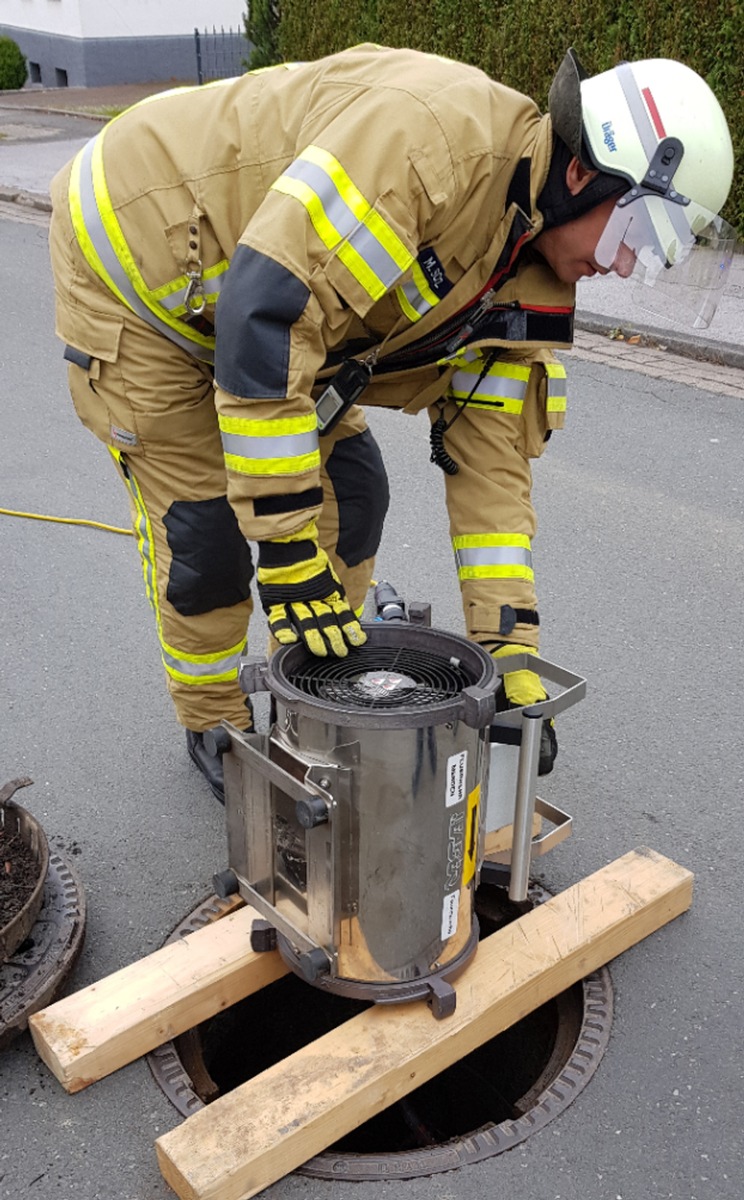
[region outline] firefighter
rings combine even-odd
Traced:
[[[170,692],[192,757],[217,797],[223,799],[222,765],[207,734],[222,718],[249,729],[252,716],[236,679],[252,606],[250,541],[257,543],[257,593],[278,644],[303,640],[314,655],[347,655],[366,640],[359,621],[388,504],[386,473],[361,405],[381,405],[429,416],[432,460],[442,468],[468,635],[498,656],[538,649],[539,620],[533,572],[530,462],[565,419],[566,374],[552,351],[571,346],[575,282],[596,274],[640,275],[663,295],[676,276],[698,322],[709,321],[731,248],[732,230],[718,216],[732,181],[733,155],[725,117],[707,85],[691,69],[666,59],[627,63],[589,79],[571,50],[555,76],[545,116],[532,101],[469,66],[408,50],[363,45],[315,62],[280,66],[199,88],[182,88],[150,98],[109,123],[54,180],[51,250],[56,289],[56,330],[65,345],[71,395],[81,421],[105,444],[126,487]],[[504,675],[504,705],[532,704],[546,696],[538,674],[521,669]],[[557,749],[553,729],[544,726],[540,770],[549,771]]]

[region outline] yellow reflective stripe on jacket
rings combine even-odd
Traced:
[[[157,570],[151,521],[139,486],[129,464],[119,450],[109,445],[108,449],[119,466],[126,485],[131,497],[136,515],[135,530],[139,552],[142,560],[146,594],[154,612],[163,665],[169,675],[184,684],[197,686],[236,680],[238,676],[239,660],[246,647],[246,640],[226,650],[202,655],[192,655],[171,646],[164,640],[157,584]]]
[[[455,400],[467,400],[470,407],[490,409],[517,415],[521,413],[527,393],[531,367],[501,362],[495,362],[479,382],[484,360],[479,356],[472,360],[461,364],[450,381],[449,392]]]
[[[413,256],[392,228],[375,210],[357,188],[337,159],[318,146],[308,146],[272,185],[272,189],[297,199],[305,208],[318,235],[328,249],[334,251],[356,280],[374,301],[380,299],[412,264]]]
[[[72,221],[76,236],[82,251],[91,268],[111,291],[133,312],[184,349],[203,360],[214,362],[214,337],[201,334],[166,310],[158,301],[143,279],[114,212],[107,186],[103,164],[104,129],[86,144],[76,157],[70,180],[69,198]]]
[[[521,534],[489,533],[458,535],[452,541],[460,581],[471,579],[494,578],[519,578],[533,581],[531,542],[528,536]]]
[[[395,294],[405,315],[413,322],[420,320],[430,309],[440,302],[438,297],[430,287],[425,275],[418,262],[414,262],[412,270],[412,280],[395,289]]]
[[[547,378],[547,412],[565,412],[567,405],[567,378],[565,369],[562,365],[548,362],[545,366]]]
[[[320,457],[316,413],[297,417],[262,420],[243,417],[231,417],[220,414],[218,418],[226,466],[236,472],[249,475],[298,474],[320,467]]]

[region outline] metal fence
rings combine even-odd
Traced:
[[[253,44],[248,41],[243,30],[223,27],[219,29],[213,26],[211,30],[194,29],[194,40],[198,83],[201,84],[218,79],[235,77],[245,72],[246,68],[245,64]]]

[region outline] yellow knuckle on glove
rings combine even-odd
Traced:
[[[348,656],[348,647],[343,634],[339,626],[335,625],[330,625],[325,627],[323,632],[330,646],[332,654],[336,657],[342,658]]]
[[[277,630],[270,628],[271,632],[276,641],[283,645],[290,645],[299,641],[298,635],[290,629]]]
[[[309,651],[316,657],[327,657],[328,652],[326,643],[319,630],[316,628],[304,631],[303,635],[303,639]]]
[[[367,634],[361,627],[357,621],[344,626],[344,634],[348,643],[355,647],[359,647],[367,642]]]

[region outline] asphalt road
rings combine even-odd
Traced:
[[[542,862],[538,877],[558,891],[638,845],[648,845],[696,872],[693,910],[613,963],[616,1012],[610,1046],[595,1078],[562,1117],[506,1155],[453,1173],[407,1182],[345,1185],[289,1176],[264,1193],[273,1200],[453,1200],[500,1196],[523,1200],[740,1200],[744,1173],[742,1057],[742,871],[738,840],[742,799],[741,671],[744,406],[740,398],[579,359],[572,363],[569,429],[555,437],[535,472],[541,527],[536,547],[546,656],[588,677],[590,695],[560,721],[560,762],[541,793],[576,815],[575,836]],[[2,563],[0,781],[25,773],[36,781],[22,799],[83,878],[89,909],[87,941],[72,984],[81,987],[157,948],[175,924],[209,892],[212,872],[225,864],[222,813],[189,763],[162,684],[154,632],[132,540],[95,530],[0,516]],[[127,502],[101,447],[79,426],[67,399],[60,349],[54,338],[43,218],[0,212],[2,436],[0,440],[0,507],[127,525]],[[0,1199],[163,1200],[172,1195],[158,1173],[152,1142],[179,1119],[141,1061],[71,1098],[63,1092],[24,1037],[0,1056]],[[425,422],[381,413],[372,418],[390,470],[394,502],[377,570],[412,598],[432,601],[436,625],[462,630],[439,475],[428,462]],[[264,632],[255,631],[250,649],[261,652]]]

